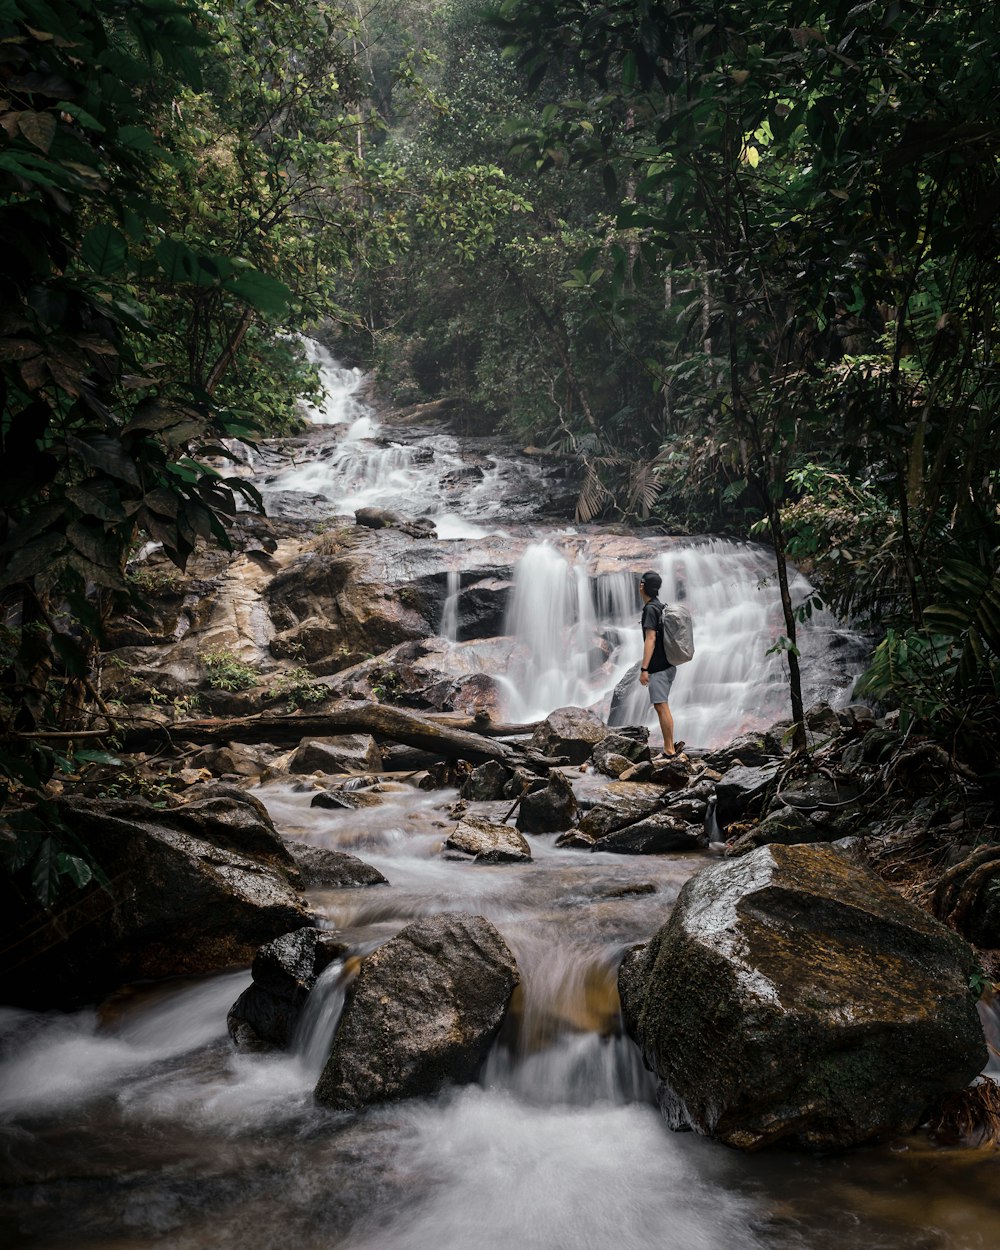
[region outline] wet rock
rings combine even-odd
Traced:
[[[67,1006],[96,1000],[128,981],[203,974],[248,962],[259,945],[310,920],[292,884],[300,881],[297,868],[259,802],[237,791],[165,811],[138,800],[77,800],[58,803],[59,819],[91,852],[111,884],[107,892],[94,883],[73,895],[67,910],[47,914],[24,902],[29,893],[2,900],[6,968],[2,966],[6,1000],[31,1006]]]
[[[780,765],[776,762],[754,768],[738,766],[729,769],[716,785],[717,804],[716,817],[720,824],[724,826],[745,816],[755,802],[762,801],[777,774]]]
[[[815,734],[830,737],[838,735],[841,730],[841,725],[839,715],[826,701],[820,701],[807,708],[804,714],[805,723],[808,730]]]
[[[242,744],[231,743],[226,746],[206,749],[197,753],[191,760],[192,766],[207,768],[215,777],[227,774],[248,777],[261,775],[269,765],[255,752]]]
[[[357,525],[370,529],[378,530],[390,527],[399,527],[404,524],[404,518],[399,514],[388,509],[371,507],[363,507],[355,511],[355,521]]]
[[[513,800],[525,794],[535,790],[543,789],[547,783],[545,778],[523,767],[516,767],[504,790],[503,797]]]
[[[661,808],[664,801],[664,792],[661,786],[622,782],[607,785],[602,792],[602,801],[590,809],[581,820],[578,827],[580,832],[597,840],[616,830],[637,822]]]
[[[648,780],[671,790],[682,790],[689,785],[694,769],[692,762],[685,755],[681,755],[659,757],[653,760],[648,775]]]
[[[647,742],[643,742],[619,733],[612,733],[597,743],[593,751],[593,764],[600,772],[613,777],[618,777],[634,763],[651,760],[651,753]]]
[[[574,824],[577,813],[577,802],[570,784],[566,777],[556,769],[551,769],[548,776],[548,784],[543,788],[528,793],[522,798],[517,815],[517,828],[523,832],[541,834],[564,831]]]
[[[639,883],[627,884],[612,888],[605,892],[604,897],[609,898],[621,898],[631,896],[640,896],[658,893],[658,886],[653,882],[641,882]]]
[[[212,845],[251,856],[256,860],[268,864],[297,884],[297,870],[263,803],[254,796],[231,784],[215,782],[193,791],[186,802],[168,813],[153,808],[157,815],[180,829],[191,832]],[[143,800],[120,800],[116,812],[126,820],[131,810],[140,821],[147,818],[150,808]]]
[[[873,709],[866,705],[857,703],[838,709],[838,718],[842,729],[853,729],[863,733],[874,727],[876,718]]]
[[[723,773],[736,765],[751,767],[758,767],[766,764],[772,760],[782,758],[784,753],[780,737],[771,729],[762,733],[747,733],[738,736],[718,750],[705,754],[703,761],[709,767]]]
[[[781,807],[766,816],[751,828],[734,840],[725,853],[731,857],[737,857],[764,845],[775,843],[785,845],[829,841],[838,835],[832,830],[825,830],[822,824],[817,824],[806,811],[789,807]]]
[[[462,798],[472,801],[491,801],[501,799],[505,796],[506,788],[512,777],[512,771],[497,761],[488,761],[474,769],[464,783],[461,789]]]
[[[639,782],[647,782],[651,780],[654,770],[651,762],[632,763],[618,775],[618,780],[622,781]]]
[[[702,825],[707,815],[708,803],[707,799],[695,794],[688,790],[668,798],[663,809],[665,813],[688,824]]]
[[[619,986],[626,1025],[660,1083],[658,1101],[671,1128],[687,1127],[746,1150],[780,1142],[839,1149],[912,1129],[943,1094],[961,1089],[982,1069],[987,1053],[969,981],[977,962],[964,942],[921,909],[903,900],[873,874],[829,847],[766,846],[736,861],[715,862],[685,883],[671,917],[647,946],[631,952],[621,967]]]
[[[356,810],[358,805],[352,796],[341,792],[321,790],[314,795],[310,802],[310,807],[329,810]]]
[[[564,707],[552,712],[536,729],[530,741],[529,747],[545,756],[565,756],[570,764],[581,764],[588,760],[597,744],[607,737],[611,732],[606,724],[593,712],[577,707]]]
[[[287,1047],[291,1042],[300,1014],[319,975],[327,966],[346,952],[347,946],[333,934],[309,927],[286,934],[260,947],[255,954],[251,970],[252,983],[238,998],[228,1013],[227,1025],[230,1036],[240,1050],[258,1051]]]
[[[446,1084],[474,1080],[502,1023],[519,976],[514,958],[494,926],[482,917],[455,913],[420,920],[410,925],[361,962],[359,973],[349,989],[330,1055],[316,1089],[316,1100],[337,1109],[353,1109],[406,1097],[433,1095]]]
[[[302,739],[289,764],[289,771],[296,774],[361,772],[378,771],[382,768],[381,756],[373,738],[365,734],[350,734],[331,737]]]
[[[701,849],[706,843],[701,826],[693,826],[673,815],[665,812],[656,812],[647,818],[614,831],[596,841],[591,849],[595,851],[606,851],[621,854],[659,854]]]
[[[771,803],[772,808],[787,806],[807,811],[828,807],[835,810],[847,810],[858,797],[860,788],[852,779],[831,777],[825,773],[815,772],[785,780],[780,795],[775,796]]]
[[[446,848],[474,856],[477,863],[522,863],[531,861],[531,850],[523,836],[512,826],[492,822],[481,816],[465,814],[445,842]]]
[[[290,840],[286,843],[299,867],[305,887],[320,888],[344,888],[388,884],[387,880],[379,870],[352,854],[324,847],[319,847],[303,842]]]
[[[270,653],[277,659],[286,659],[298,664],[306,664],[314,675],[328,675],[347,667],[361,658],[343,644],[343,637],[339,630],[325,618],[312,616],[299,622],[291,628],[275,636],[269,644]]]
[[[559,848],[565,848],[587,850],[591,850],[596,840],[593,834],[582,833],[578,827],[562,834],[555,840],[555,846]]]

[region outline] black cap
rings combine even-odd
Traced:
[[[662,584],[662,579],[660,574],[654,570],[649,570],[643,574],[640,580],[640,584],[644,586],[647,593],[652,597],[656,596]]]

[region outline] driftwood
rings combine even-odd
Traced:
[[[522,761],[522,755],[515,748],[486,736],[415,712],[373,703],[346,703],[316,714],[302,715],[278,715],[264,714],[235,718],[214,718],[176,722],[160,731],[172,740],[205,745],[218,742],[265,743],[296,743],[302,739],[353,733],[364,733],[431,752],[440,758],[468,760],[477,764],[493,759],[512,768]],[[127,736],[125,749],[134,749],[133,737],[149,740],[151,731],[138,731]]]

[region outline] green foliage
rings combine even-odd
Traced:
[[[329,688],[320,682],[316,681],[308,670],[301,666],[296,666],[281,674],[270,688],[269,697],[285,701],[286,711],[290,713],[302,707],[322,702],[330,696]]]
[[[232,651],[224,648],[217,648],[201,653],[200,660],[206,674],[207,685],[211,688],[236,692],[248,689],[257,684],[259,679],[256,669],[243,661]]]

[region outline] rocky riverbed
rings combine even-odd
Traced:
[[[559,463],[456,436],[425,411],[389,427],[363,406],[356,379],[307,438],[246,457],[274,512],[242,520],[235,556],[204,555],[179,579],[148,549],[132,568],[146,605],[118,624],[102,688],[127,719],[119,764],[96,767],[60,798],[61,818],[107,866],[110,891],[95,884],[55,918],[8,907],[0,1112],[7,1187],[0,1195],[0,1232],[14,1244],[120,1246],[360,1247],[644,1247],[664,1240],[707,1248],[976,1247],[1000,1238],[989,1195],[992,1155],[956,1152],[945,1134],[978,1129],[965,1088],[981,1069],[994,1074],[997,1014],[977,992],[996,970],[997,811],[991,791],[933,745],[849,699],[863,641],[832,620],[816,620],[803,642],[810,701],[808,759],[787,756],[780,663],[763,655],[779,627],[762,550],[715,540],[593,530],[558,521],[572,486]],[[697,610],[699,656],[680,674],[672,703],[689,747],[678,759],[660,757],[634,677],[638,640],[635,574],[651,565]],[[837,1161],[783,1150],[858,1146]],[[949,1098],[968,1114],[939,1118]]]

